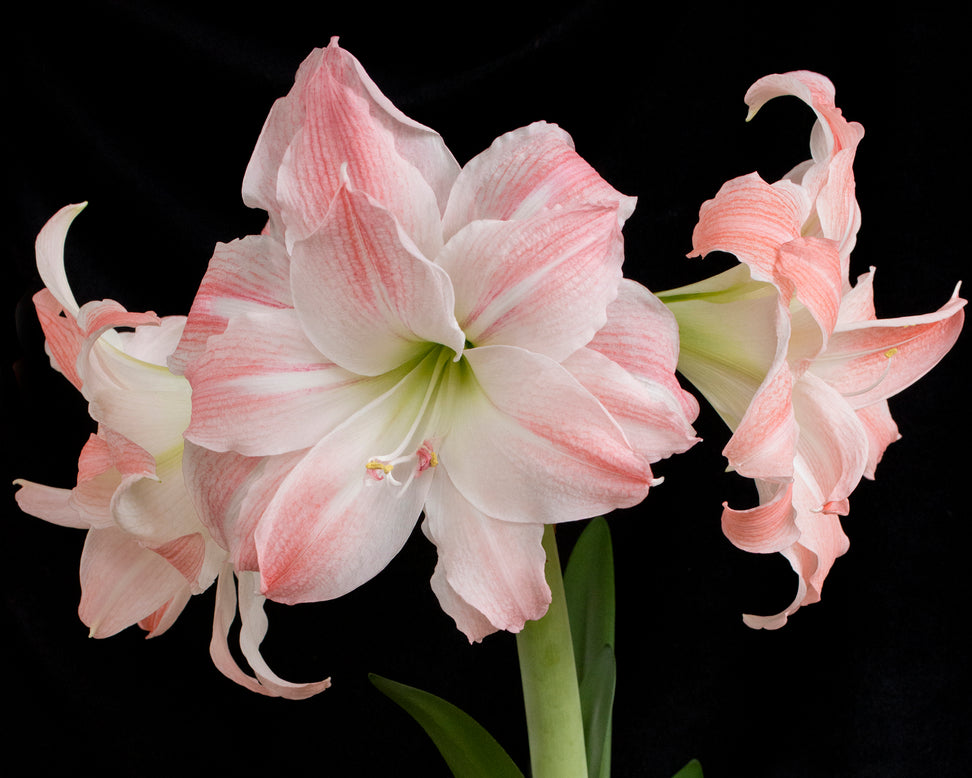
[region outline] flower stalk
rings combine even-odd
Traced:
[[[553,525],[546,525],[543,536],[543,547],[546,553],[546,576],[552,599],[546,615],[539,620],[528,622],[517,636],[517,646],[519,658],[530,749],[532,775],[536,778],[587,778],[587,761],[580,698],[562,573]]]

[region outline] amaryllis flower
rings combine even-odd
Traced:
[[[25,512],[56,524],[88,530],[80,565],[82,596],[78,613],[93,637],[107,637],[137,623],[152,637],[162,634],[173,624],[192,595],[202,592],[219,576],[211,654],[217,667],[227,676],[256,691],[275,696],[306,697],[327,687],[330,683],[292,684],[277,678],[261,659],[258,647],[267,629],[262,597],[257,593],[253,573],[240,573],[241,648],[257,677],[249,677],[238,667],[225,642],[236,610],[236,589],[227,556],[198,518],[183,478],[183,432],[190,417],[190,387],[184,377],[171,373],[164,364],[181,338],[186,317],[158,317],[153,313],[130,313],[111,299],[78,306],[66,278],[63,260],[64,238],[83,204],[63,207],[43,228],[37,239],[37,266],[46,287],[33,296],[53,367],[66,376],[88,401],[91,415],[99,424],[80,454],[77,484],[73,489],[56,488],[18,479],[17,501]],[[122,333],[116,327],[133,328]]]
[[[873,268],[852,287],[848,279],[849,257],[860,221],[851,164],[863,128],[845,120],[835,106],[833,85],[817,73],[798,72],[761,78],[746,94],[751,116],[769,98],[782,94],[798,95],[818,113],[811,139],[812,158],[771,186],[754,173],[728,182],[702,209],[693,238],[695,256],[718,250],[734,254],[744,264],[700,283],[659,294],[679,321],[681,340],[680,370],[706,397],[734,432],[724,452],[732,469],[755,480],[761,504],[750,510],[724,509],[723,528],[732,543],[747,551],[785,554],[800,579],[794,603],[773,617],[744,616],[751,627],[779,628],[800,605],[819,601],[822,584],[834,560],[849,548],[838,517],[848,512],[848,498],[862,476],[872,477],[886,447],[899,436],[885,401],[929,371],[953,345],[965,320],[957,290],[942,308],[928,315],[876,320],[872,294]]]
[[[193,306],[173,369],[183,369],[193,388],[192,421],[186,433],[203,518],[239,568],[259,571],[265,595],[286,603],[331,599],[350,591],[379,572],[401,548],[424,509],[424,532],[437,546],[440,558],[432,583],[442,605],[472,641],[542,616],[549,602],[541,538],[544,524],[581,519],[640,502],[655,481],[649,463],[692,446],[696,403],[674,380],[678,335],[673,317],[645,288],[622,278],[622,226],[635,201],[616,192],[576,153],[566,132],[542,122],[505,134],[461,170],[439,135],[400,113],[336,40],[303,62],[291,92],[273,106],[244,178],[244,200],[270,213],[266,233],[218,247]]]

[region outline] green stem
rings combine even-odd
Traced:
[[[552,600],[546,615],[538,621],[528,622],[516,637],[527,722],[533,778],[587,778],[587,760],[579,692],[562,574],[553,525],[546,525],[542,543],[546,554],[546,577],[551,590]]]

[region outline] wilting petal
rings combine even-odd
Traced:
[[[551,208],[575,208],[587,205],[616,207],[620,227],[635,208],[635,198],[620,194],[577,154],[571,137],[556,125],[537,122],[498,137],[491,146],[464,166],[453,188],[443,221],[443,233],[447,241],[463,226],[478,220],[516,220],[529,218]]]
[[[589,341],[606,322],[606,307],[617,295],[623,257],[623,243],[614,208],[588,208],[552,212],[521,221],[478,221],[462,229],[447,244],[436,262],[454,279],[456,317],[468,340],[478,346],[503,344],[521,347],[561,361]]]
[[[290,287],[290,257],[281,243],[267,236],[251,236],[225,244],[218,244],[194,299],[179,347],[169,359],[168,364],[173,373],[184,374],[189,363],[201,355],[210,336],[224,331],[229,320],[232,316],[292,307],[292,297]]]
[[[240,647],[256,677],[248,676],[241,670],[230,652],[227,642],[228,633],[237,612],[236,586],[234,585],[232,568],[228,565],[219,573],[213,631],[210,651],[214,664],[227,677],[248,689],[268,696],[283,697],[287,699],[304,699],[322,691],[330,686],[330,679],[307,683],[291,683],[276,676],[266,664],[259,651],[259,646],[267,630],[267,620],[263,610],[264,599],[256,590],[256,582],[252,574],[242,574],[239,582],[240,590],[239,606],[241,620]]]
[[[391,213],[362,192],[343,185],[338,192],[320,230],[294,247],[292,273],[295,307],[307,336],[324,355],[343,367],[363,375],[379,375],[427,351],[430,343],[441,343],[461,354],[465,338],[454,317],[455,296],[447,273],[424,258],[401,230]]]
[[[498,519],[534,523],[551,523],[586,518],[642,501],[653,479],[647,459],[631,449],[620,428],[596,399],[560,365],[545,357],[512,347],[490,346],[465,352],[478,384],[463,395],[463,423],[455,425],[442,445],[440,459],[456,487],[471,504],[487,515]]]
[[[495,629],[519,632],[527,620],[538,620],[547,610],[551,597],[544,573],[545,553],[541,545],[543,525],[505,522],[490,518],[473,507],[454,486],[445,472],[437,472],[426,505],[426,532],[439,551],[439,565],[450,588],[466,603],[483,615]],[[462,613],[456,613],[457,624],[472,642],[482,638],[480,621],[474,618],[470,624]]]

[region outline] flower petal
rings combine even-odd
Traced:
[[[641,284],[629,279],[622,279],[618,289],[618,297],[607,307],[607,322],[588,343],[588,347],[604,355],[635,377],[668,390],[679,401],[686,424],[691,423],[699,414],[699,405],[695,397],[681,388],[674,374],[679,360],[679,323],[666,305]]]
[[[589,205],[599,205],[616,208],[620,227],[633,211],[637,199],[620,194],[577,154],[571,137],[556,125],[537,122],[501,136],[486,150],[466,164],[455,183],[443,221],[443,233],[447,241],[465,225],[481,219],[508,220],[529,218],[551,208],[574,208]]]
[[[287,604],[336,598],[354,589],[380,572],[404,545],[421,512],[435,470],[429,470],[395,484],[391,478],[375,479],[368,465],[412,440],[416,416],[423,413],[422,399],[429,379],[425,371],[416,370],[394,389],[348,419],[313,447],[283,480],[254,533],[265,596]]]
[[[250,690],[264,695],[289,699],[305,699],[329,687],[330,679],[307,683],[292,683],[279,678],[269,669],[258,650],[267,629],[267,620],[263,610],[264,598],[256,592],[256,582],[252,574],[241,574],[239,607],[241,620],[240,647],[256,677],[248,676],[242,671],[230,652],[227,641],[229,631],[237,611],[236,587],[233,581],[233,571],[229,564],[219,573],[212,639],[210,646],[210,653],[216,667],[227,677]]]
[[[231,450],[249,456],[263,456],[310,448],[349,416],[392,387],[401,377],[394,373],[369,379],[349,372],[326,359],[307,338],[293,310],[280,310],[234,317],[224,333],[211,337],[204,355],[189,367],[188,378],[192,386],[192,420],[185,437],[197,444],[219,451]]]
[[[544,525],[505,522],[490,518],[471,505],[454,486],[445,472],[436,472],[426,505],[426,519],[423,529],[439,550],[439,566],[450,588],[466,603],[484,616],[495,629],[519,632],[526,621],[542,618],[552,598],[543,571],[546,557],[541,544]],[[452,615],[472,643],[483,638],[479,619],[468,620],[462,611]]]
[[[617,424],[598,401],[560,365],[546,357],[507,345],[469,349],[465,354],[475,376],[475,384],[463,387],[461,423],[454,424],[443,441],[439,458],[459,492],[478,510],[496,519],[532,523],[549,523],[587,518],[621,507],[628,507],[643,500],[653,479],[647,459],[633,450]]]
[[[963,325],[965,300],[959,297],[957,286],[950,300],[939,310],[928,314],[880,320],[846,322],[835,331],[825,352],[813,363],[811,370],[845,396],[852,407],[859,409],[893,396],[916,381],[938,363],[955,343]]]
[[[13,485],[20,487],[15,494],[15,498],[21,510],[30,515],[61,526],[86,529],[91,523],[77,510],[72,501],[72,490],[48,486],[17,478]]]
[[[438,190],[446,190],[445,184],[459,172],[457,164],[436,133],[408,119],[382,96],[355,59],[333,42],[320,56],[320,65],[312,68],[300,85],[304,112],[298,129],[281,158],[275,195],[286,230],[287,249],[317,231],[342,183],[341,171],[344,164],[356,185],[393,212],[413,241],[429,256],[434,256],[441,246],[440,209],[435,190],[423,173],[429,175]]]
[[[188,583],[181,573],[162,557],[138,543],[136,539],[118,528],[89,530],[81,557],[80,572],[82,595],[79,607],[79,617],[90,629],[91,636],[98,638],[108,637],[150,616],[172,599],[188,589]]]
[[[637,378],[602,354],[590,348],[581,348],[562,362],[563,366],[597,399],[620,426],[632,447],[652,462],[686,451],[698,441],[680,402],[681,390],[672,391],[671,387]]]
[[[229,551],[229,560],[237,571],[254,571],[259,569],[254,534],[255,528],[280,484],[307,452],[303,450],[282,455],[265,457],[247,457],[231,452],[215,452],[187,441],[184,457],[184,471],[187,487],[194,498],[200,519],[218,544]]]
[[[409,238],[401,231],[393,215],[367,195],[345,183],[335,196],[325,221],[314,235],[294,246],[292,269],[294,304],[307,336],[324,355],[346,369],[364,375],[379,375],[427,351],[430,343],[441,343],[461,354],[465,338],[454,317],[455,297],[448,274],[424,258]]]
[[[792,505],[793,485],[768,482],[757,480],[757,486],[761,494],[760,504],[756,508],[739,510],[730,508],[727,504],[723,503],[722,526],[724,534],[738,549],[754,553],[771,553],[783,551],[799,539],[800,533],[795,521],[796,515]]]
[[[68,282],[65,271],[63,250],[67,232],[75,217],[86,207],[87,202],[63,207],[47,222],[40,232],[35,242],[35,249],[38,271],[45,286],[71,319],[76,319],[80,309]]]
[[[751,120],[762,106],[772,98],[784,95],[794,95],[812,107],[818,118],[813,134],[822,138],[811,146],[814,160],[821,160],[846,148],[855,148],[863,136],[863,128],[858,122],[848,122],[843,118],[842,113],[835,105],[835,90],[833,84],[825,76],[809,71],[794,71],[789,73],[768,75],[755,82],[746,93],[745,100],[750,109],[747,121]]]
[[[168,364],[173,373],[184,374],[189,363],[201,355],[210,336],[224,332],[229,319],[236,315],[292,307],[292,298],[290,287],[290,258],[282,243],[267,236],[251,236],[226,244],[218,243],[194,299],[179,346],[169,359]]]
[[[560,361],[588,342],[606,322],[606,307],[617,295],[623,259],[623,243],[614,208],[584,208],[548,213],[515,222],[476,221],[459,231],[445,246],[436,263],[450,275],[455,289],[455,314],[467,338],[478,346],[503,344],[521,347]]]

